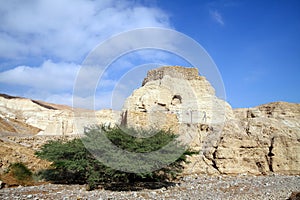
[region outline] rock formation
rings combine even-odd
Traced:
[[[34,100],[1,94],[0,97],[0,131],[2,132],[35,134],[44,135],[62,135],[83,134],[82,127],[78,126],[76,119],[74,115],[74,111],[71,107],[43,102]],[[84,118],[85,125],[95,121],[100,124],[113,124],[119,120],[120,116],[120,112],[109,110],[91,111],[89,110],[77,109],[76,113]],[[81,124],[84,120],[80,120]]]
[[[143,82],[143,86],[133,92],[133,93],[126,101],[123,110],[127,111],[127,123],[130,125],[138,126],[138,124],[131,124],[138,121],[131,117],[133,115],[143,113],[151,113],[150,117],[153,115],[160,113],[176,115],[179,123],[191,124],[200,123],[223,123],[225,116],[229,116],[233,115],[231,108],[225,101],[218,99],[215,95],[215,91],[208,81],[203,76],[199,76],[197,68],[167,67],[163,67],[158,69],[150,70],[147,76]],[[161,126],[162,121],[154,117],[154,119],[149,119],[143,123],[153,125],[155,119]],[[166,119],[162,122],[168,123]]]
[[[300,174],[300,105],[281,102],[267,104],[253,108],[232,110],[229,104],[222,100],[217,98],[213,88],[205,77],[199,76],[196,68],[168,67],[163,67],[158,69],[150,70],[143,82],[142,87],[134,91],[132,95],[126,100],[123,111],[128,126],[148,128],[156,127],[161,128],[171,129],[180,135],[180,139],[186,142],[192,148],[200,151],[199,155],[190,158],[191,163],[186,168],[186,173],[231,174],[249,173],[250,174],[267,174],[271,173],[294,174]]]
[[[84,132],[79,128],[95,122],[99,124],[120,124],[139,128],[157,128],[170,129],[179,134],[179,139],[200,153],[190,158],[191,163],[186,166],[184,173],[229,174],[246,174],[263,175],[272,173],[300,175],[300,104],[281,102],[270,103],[252,108],[232,109],[228,103],[216,97],[214,89],[206,79],[198,74],[198,70],[194,68],[176,67],[163,67],[149,71],[140,88],[134,91],[131,96],[127,98],[122,111],[103,110],[94,112],[86,110],[76,110],[76,116],[73,109],[67,106],[53,104],[22,98],[5,95],[0,95],[0,130],[2,134],[7,133],[39,135],[70,135]],[[81,123],[78,130],[77,117]]]

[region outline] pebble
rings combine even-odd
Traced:
[[[260,176],[257,177],[253,176],[221,176],[223,177],[200,175],[191,175],[180,180],[173,186],[167,188],[163,187],[159,189],[145,189],[138,191],[113,191],[101,189],[90,191],[85,191],[85,185],[71,185],[49,184],[26,187],[4,188],[0,190],[0,199],[46,199],[79,199],[84,200],[88,199],[95,200],[103,200],[114,199],[118,200],[123,199],[178,199],[248,199],[288,199],[292,192],[300,191],[300,176],[282,176],[284,175]]]

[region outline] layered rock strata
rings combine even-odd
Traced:
[[[174,66],[176,67],[163,67],[149,71],[140,88],[134,91],[132,95],[126,100],[123,111],[123,118],[128,126],[148,128],[160,128],[171,129],[180,135],[180,139],[194,149],[200,151],[199,155],[194,156],[190,158],[191,163],[186,168],[186,173],[231,174],[238,174],[245,173],[258,175],[261,174],[280,173],[285,174],[300,174],[300,105],[290,103],[280,102],[263,105],[254,108],[240,109],[233,110],[228,103],[216,97],[214,89],[207,80],[203,76],[199,76],[197,68],[185,68]]]
[[[83,126],[93,125],[91,123],[112,125],[119,121],[120,121],[120,112],[111,110],[103,110],[95,111],[80,109],[76,109],[76,116],[74,115],[74,111],[71,107],[43,102],[34,100],[6,95],[1,94],[0,97],[0,128],[1,132],[18,133],[23,133],[35,135],[35,134],[44,135],[62,135],[83,134]],[[82,119],[76,119],[80,117]]]

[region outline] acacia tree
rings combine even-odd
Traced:
[[[167,144],[176,140],[177,136],[169,131],[147,131],[131,129],[126,129],[117,127],[111,128],[105,128],[100,126],[96,126],[85,130],[85,137],[65,142],[61,141],[51,141],[42,146],[40,150],[36,152],[37,156],[52,162],[51,168],[40,172],[41,178],[58,183],[87,183],[89,189],[95,189],[97,185],[115,182],[132,183],[138,181],[169,181],[173,179],[182,171],[184,162],[186,162],[186,156],[196,153],[186,149],[184,145],[182,145],[178,142],[174,142],[173,148],[164,151],[163,155],[159,155],[162,160],[157,160],[157,158],[153,158],[153,162],[167,161],[168,165],[163,166],[159,169],[136,173],[132,172],[116,170],[111,167],[104,164],[94,157],[95,152],[99,155],[111,158],[121,163],[128,163],[122,154],[108,151],[102,152],[98,152],[106,148],[107,143],[102,137],[106,138],[119,148],[130,152],[141,153],[145,153],[155,151],[162,148]],[[166,160],[175,155],[179,149],[182,153],[173,162]],[[142,165],[154,165],[148,161]]]

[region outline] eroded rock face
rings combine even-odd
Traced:
[[[123,115],[128,126],[148,128],[152,127],[170,129],[179,134],[181,139],[194,149],[200,151],[199,155],[194,156],[190,158],[191,163],[186,168],[185,173],[232,174],[239,174],[243,173],[259,175],[260,174],[278,173],[285,174],[300,174],[300,128],[299,124],[300,120],[300,105],[288,103],[280,102],[263,105],[253,108],[232,110],[229,104],[216,97],[214,90],[210,84],[205,78],[198,75],[197,69],[193,68],[171,67],[163,67],[149,71],[147,76],[144,80],[141,88],[135,90],[131,96],[126,100],[123,111]]]
[[[214,89],[204,77],[198,75],[198,69],[178,67],[163,67],[149,71],[141,87],[134,91],[125,103],[122,112],[109,110],[93,111],[81,110],[74,115],[74,111],[70,107],[4,95],[0,95],[0,133],[4,132],[45,135],[70,135],[83,132],[83,127],[97,123],[108,125],[120,124],[140,128],[170,129],[179,134],[179,139],[200,153],[190,158],[191,163],[186,166],[184,173],[229,174],[248,174],[261,175],[273,173],[286,174],[295,174],[300,175],[300,104],[281,102],[270,103],[252,108],[232,109],[228,103],[216,97]]]
[[[246,109],[238,109],[234,111],[236,116],[239,120],[240,132],[240,137],[230,134],[230,132],[225,130],[223,138],[219,143],[217,158],[234,158],[234,163],[246,165],[242,169],[246,169],[248,165],[248,171],[252,173],[259,172],[263,174],[272,172],[284,174],[300,174],[300,155],[299,157],[300,149],[300,105],[291,103],[281,102],[277,102]],[[225,164],[221,164],[225,171],[231,168]],[[231,152],[227,152],[229,148]],[[248,162],[243,162],[244,159]]]
[[[233,118],[234,114],[229,104],[215,96],[214,88],[210,84],[203,76],[199,76],[197,68],[185,68],[176,66],[174,67],[166,67],[150,70],[143,82],[142,87],[134,91],[132,95],[126,100],[123,110],[123,118],[128,126],[147,128],[170,129],[180,135],[179,139],[194,149],[202,153],[191,158],[191,165],[186,168],[188,173],[218,173],[218,170],[213,167],[215,164],[212,154],[215,150],[215,147],[220,139],[221,131],[226,119]]]
[[[235,118],[227,120],[217,143],[213,148],[208,149],[198,156],[191,158],[193,165],[187,168],[189,173],[194,172],[208,173],[235,174],[247,174],[264,175],[272,173],[300,175],[300,139],[299,115],[300,105],[290,103],[278,102],[264,105],[248,109],[240,109],[234,110]],[[214,172],[210,167],[211,165],[215,170]],[[270,112],[270,106],[273,110]],[[203,164],[204,163],[208,164],[208,166]]]
[[[164,67],[152,70],[149,71],[147,76],[143,82],[143,86],[133,92],[133,94],[126,100],[123,108],[123,112],[127,112],[127,124],[130,126],[139,126],[147,127],[151,126],[160,127],[170,123],[163,117],[159,117],[159,113],[167,116],[174,115],[177,119],[177,123],[182,124],[218,124],[223,123],[226,117],[233,116],[232,110],[229,104],[215,96],[215,91],[208,81],[203,76],[199,76],[197,68],[188,68],[178,67]],[[144,120],[140,120],[138,115],[148,115],[148,118]]]
[[[76,117],[74,114],[74,110],[70,107],[61,105],[51,104],[39,101],[5,95],[0,95],[0,128],[1,132],[32,134],[47,135],[62,135],[83,134],[83,127],[86,126],[96,124],[101,124],[114,125],[115,123],[120,121],[120,112],[111,110],[102,110],[93,112],[88,110],[76,110]]]

